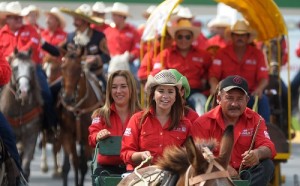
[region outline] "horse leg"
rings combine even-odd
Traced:
[[[85,175],[86,175],[88,169],[87,164],[87,156],[85,150],[86,150],[83,142],[81,142],[80,145],[80,158],[79,162],[80,160],[79,168],[80,166],[81,177],[80,182],[80,186],[83,186],[84,184]]]
[[[54,171],[52,177],[55,178],[61,177],[61,173],[62,171],[60,165],[58,163],[58,157],[61,145],[60,141],[58,139],[57,141],[55,140],[54,139],[52,153],[53,153],[54,165]]]
[[[71,157],[72,164],[73,166],[75,181],[75,185],[78,186],[78,158],[76,150],[76,143],[73,141],[76,141],[71,139],[70,137],[68,141],[64,140],[63,142],[64,148],[64,159],[62,172],[63,176],[63,185],[66,186],[67,186],[68,176],[69,170],[70,172],[70,160],[69,158]],[[72,142],[67,142],[70,141]]]
[[[62,168],[63,182],[63,186],[67,186],[68,184],[68,174],[70,170],[69,154],[66,152],[64,152],[63,166]]]
[[[41,148],[42,146],[41,151],[42,151],[41,156],[41,162],[40,167],[43,173],[44,171],[44,173],[48,172],[47,156],[46,148],[47,142],[47,135],[45,130],[42,131]]]

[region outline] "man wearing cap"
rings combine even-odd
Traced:
[[[229,125],[234,125],[234,147],[231,156],[230,166],[228,168],[229,172],[231,176],[238,176],[238,171],[245,170],[240,175],[241,179],[250,180],[251,186],[266,185],[272,178],[274,170],[274,165],[271,159],[276,155],[275,147],[269,136],[265,122],[260,115],[246,107],[249,100],[248,91],[248,84],[246,80],[240,76],[236,75],[232,76],[229,76],[220,82],[220,88],[217,97],[218,106],[198,118],[194,123],[191,131],[194,139],[200,138],[201,140],[215,138],[219,143],[226,127]],[[220,147],[217,147],[214,151],[214,155],[218,156]],[[251,148],[252,139],[255,145]]]
[[[115,3],[114,3],[110,11],[112,14],[112,18],[114,25],[115,26],[107,28],[104,32],[106,36],[107,40],[108,48],[112,57],[117,55],[121,55],[125,53],[127,50],[130,54],[130,57],[129,62],[131,62],[130,64],[131,72],[135,74],[137,70],[135,66],[131,63],[136,59],[139,59],[140,49],[140,37],[136,29],[131,25],[126,22],[127,17],[130,16],[129,12],[129,8],[126,4],[118,2],[117,2]]]
[[[96,17],[97,17],[103,20],[104,22],[101,24],[91,24],[91,28],[96,30],[100,32],[104,32],[105,29],[111,26],[107,23],[106,22],[105,16],[106,12],[107,11],[104,3],[102,2],[96,2],[92,7],[93,16]]]
[[[254,102],[254,96],[258,96],[259,99],[258,104],[258,113],[263,116],[263,117],[268,124],[270,121],[270,109],[267,97],[263,94],[264,88],[268,85],[268,81],[269,77],[268,72],[267,63],[263,54],[263,53],[254,46],[251,43],[255,37],[255,33],[250,27],[246,21],[242,20],[238,20],[227,34],[232,40],[232,44],[227,45],[226,47],[219,50],[216,55],[212,65],[209,72],[209,81],[211,88],[211,94],[214,94],[217,85],[220,80],[226,78],[227,76],[236,74],[242,76],[247,80],[249,84],[249,88],[250,100],[248,104],[249,107],[252,107]]]
[[[196,105],[194,99],[190,98],[195,94],[203,94],[207,91],[206,84],[208,82],[207,75],[208,70],[211,64],[211,55],[207,52],[203,50],[198,49],[192,45],[193,41],[197,38],[200,32],[199,28],[192,26],[191,22],[185,19],[184,20],[180,20],[176,26],[171,26],[168,30],[170,34],[175,41],[176,45],[163,50],[155,59],[155,62],[151,73],[154,74],[158,72],[162,69],[169,69],[171,68],[176,69],[182,74],[188,78],[191,89],[191,93],[190,96],[187,100],[188,105],[195,109]],[[204,108],[205,103],[200,106]]]
[[[6,10],[2,13],[6,18],[7,23],[0,31],[0,52],[6,59],[10,60],[14,50],[16,48],[20,51],[25,51],[31,48],[32,52],[32,59],[36,66],[36,71],[41,89],[43,99],[44,103],[43,107],[44,111],[44,117],[43,128],[50,129],[56,125],[56,117],[55,112],[53,106],[53,99],[47,82],[47,78],[41,66],[42,61],[41,57],[40,42],[40,37],[36,30],[33,26],[29,25],[24,25],[22,22],[22,13],[21,15],[22,8],[19,2],[11,2],[6,5]]]

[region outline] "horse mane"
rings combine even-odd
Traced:
[[[166,148],[163,153],[162,157],[159,158],[156,164],[160,169],[181,174],[185,173],[185,172],[190,165],[188,158],[187,152],[185,147],[179,147],[174,145]],[[207,147],[212,150],[217,147],[218,143],[216,139],[205,140],[201,139],[196,139],[195,142],[197,148],[200,149],[203,147]]]

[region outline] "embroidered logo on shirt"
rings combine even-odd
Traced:
[[[264,131],[264,134],[266,138],[270,139],[269,133],[266,131]]]
[[[126,36],[131,37],[129,38],[133,38],[133,34],[130,32],[126,32]]]
[[[26,37],[30,35],[30,32],[26,31],[28,32],[21,32],[20,35],[22,37]]]
[[[241,131],[241,136],[246,136],[244,137],[248,136],[252,136],[253,134],[253,129],[243,129],[242,133]]]
[[[63,35],[56,35],[56,38],[59,39],[64,39],[66,37]]]
[[[215,59],[214,61],[213,59],[213,64],[216,65],[221,65],[222,64],[221,60],[217,59]]]
[[[263,71],[268,71],[268,68],[264,67],[261,67],[260,70]]]
[[[96,124],[100,122],[100,117],[95,117],[94,119],[93,117],[92,124]]]
[[[124,136],[130,136],[131,134],[131,128],[126,128],[124,134]]]
[[[153,69],[160,69],[161,67],[161,63],[155,63],[153,67]]]
[[[182,132],[186,132],[186,127],[184,126],[180,127],[176,127],[178,128],[174,129],[174,131]]]
[[[203,58],[197,57],[192,57],[192,61],[199,62],[203,62]]]
[[[256,65],[256,60],[252,59],[247,59],[245,62],[245,64],[252,65]]]

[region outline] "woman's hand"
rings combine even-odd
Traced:
[[[96,141],[102,140],[110,136],[111,133],[106,129],[103,129],[99,131],[96,137]]]

